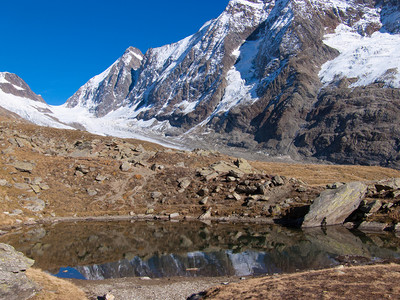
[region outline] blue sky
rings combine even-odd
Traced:
[[[218,16],[228,4],[229,0],[154,0],[150,1],[122,0],[7,0],[0,3],[0,70],[15,73],[27,82],[35,93],[41,94],[48,104],[62,104],[82,85],[93,76],[102,72],[124,53],[125,49],[131,46],[137,47],[144,53],[148,48],[156,47],[175,42],[196,32],[205,22]]]

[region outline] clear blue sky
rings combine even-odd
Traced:
[[[41,94],[48,104],[62,104],[82,85],[93,76],[102,72],[121,56],[128,46],[138,47],[143,53],[149,48],[156,47],[175,42],[196,32],[205,22],[218,16],[228,4],[229,0],[156,0],[150,1],[128,0],[5,0],[0,2],[0,70],[15,73],[27,82],[35,93]]]

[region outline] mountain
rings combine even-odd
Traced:
[[[231,0],[223,13],[217,18],[208,22],[196,33],[176,43],[149,50],[143,55],[137,49],[129,48],[120,59],[104,72],[88,81],[61,107],[51,109],[54,117],[66,124],[77,123],[91,132],[129,137],[135,135],[171,141],[177,145],[214,148],[227,152],[240,151],[271,156],[289,156],[295,159],[314,158],[340,163],[373,164],[400,168],[400,32],[400,3],[389,0],[328,0]]]

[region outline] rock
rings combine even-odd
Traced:
[[[248,161],[242,158],[238,158],[234,163],[239,169],[241,171],[247,174],[252,173],[254,169],[253,168],[248,162]]]
[[[228,173],[232,170],[236,168],[235,166],[231,164],[224,161],[220,161],[210,166],[212,170],[213,170],[219,173]]]
[[[278,175],[274,176],[272,179],[272,183],[276,186],[280,186],[284,184],[284,181],[282,177]]]
[[[93,196],[97,195],[99,193],[94,189],[89,188],[86,190],[88,195],[92,197]]]
[[[101,182],[107,179],[107,176],[100,174],[98,174],[95,179],[97,181]]]
[[[23,190],[30,190],[31,188],[29,184],[25,183],[15,183],[14,186],[15,188]]]
[[[13,216],[21,215],[23,212],[23,211],[19,209],[16,209],[14,210],[8,215]]]
[[[174,219],[179,217],[181,215],[178,213],[173,213],[169,215],[169,219]]]
[[[78,171],[85,175],[88,173],[89,173],[90,169],[85,165],[79,165],[76,167],[76,171]]]
[[[354,210],[358,208],[367,191],[367,186],[360,182],[351,182],[336,189],[323,191],[318,198],[314,200],[314,202],[311,206],[309,212],[305,217],[302,227],[315,227],[325,225],[333,225],[342,224],[345,220]]]
[[[43,183],[40,183],[39,186],[42,190],[49,190],[50,188],[47,184]]]
[[[131,164],[128,162],[123,162],[120,167],[120,170],[123,172],[128,172],[131,168]]]
[[[145,213],[146,215],[153,214],[155,210],[152,208],[148,208],[150,209],[147,209]]]
[[[211,212],[212,208],[210,207],[211,208],[207,209],[207,211],[201,215],[200,215],[198,219],[201,220],[206,220],[211,218]]]
[[[209,193],[209,189],[207,188],[204,188],[200,189],[197,193],[198,195],[202,197],[208,195]]]
[[[382,202],[379,200],[372,200],[374,201],[365,202],[367,201],[362,201],[359,208],[362,212],[367,213],[371,213],[369,214],[376,213],[382,206]]]
[[[43,211],[46,205],[44,201],[40,199],[32,197],[32,198],[25,199],[23,202],[25,202],[24,203],[23,207],[33,212],[38,212]]]
[[[162,195],[162,193],[160,192],[154,191],[156,192],[152,192],[151,194],[151,198],[155,200],[160,198]]]
[[[240,201],[242,198],[239,194],[235,193],[232,194],[233,199],[237,200],[235,201]]]
[[[302,186],[299,186],[296,190],[297,192],[302,193],[306,192],[307,191],[306,187]]]
[[[203,198],[203,199],[199,201],[199,204],[203,205],[207,204],[209,197],[207,197]]]
[[[385,229],[389,227],[389,225],[385,223],[375,222],[370,222],[364,221],[359,225],[357,229],[361,231],[370,232],[384,231]]]
[[[32,184],[34,185],[30,185],[31,189],[37,194],[40,193],[41,189],[39,186],[39,185]]]
[[[108,293],[104,295],[104,299],[107,300],[115,300],[115,296],[109,293]]]
[[[12,246],[5,244],[0,244],[0,298],[2,299],[13,300],[28,299],[34,296],[39,290],[37,286],[25,275],[25,271],[33,265],[34,261],[26,257],[21,253],[16,251]]]
[[[166,168],[162,165],[156,164],[154,164],[149,168],[154,171],[158,170],[162,170]]]
[[[204,179],[207,183],[208,182],[218,177],[220,175],[216,172],[213,172],[209,174],[205,176],[204,175]]]
[[[0,179],[0,186],[4,186],[8,185],[8,184],[7,180],[3,179]]]
[[[229,176],[240,179],[241,178],[244,176],[244,173],[239,170],[237,170],[231,169],[228,174],[228,176]]]
[[[18,171],[31,173],[35,167],[34,164],[28,162],[24,162],[18,161],[13,164],[13,165]]]
[[[378,192],[390,190],[399,190],[400,188],[400,178],[391,178],[393,179],[383,180],[382,180],[375,184],[376,189]]]
[[[191,179],[187,177],[183,177],[185,178],[180,178],[177,180],[180,188],[185,189],[191,184]]]

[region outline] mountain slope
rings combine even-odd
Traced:
[[[232,148],[270,156],[287,155],[298,160],[313,157],[342,163],[377,164],[399,168],[400,80],[400,42],[400,7],[397,1],[385,0],[346,1],[342,0],[231,0],[225,10],[218,18],[206,23],[198,32],[176,43],[149,50],[143,55],[136,49],[130,47],[121,58],[103,73],[91,79],[70,98],[64,106],[51,108],[52,116],[65,124],[77,123],[91,132],[129,137],[138,135],[170,141],[177,145],[210,147],[228,151]]]

